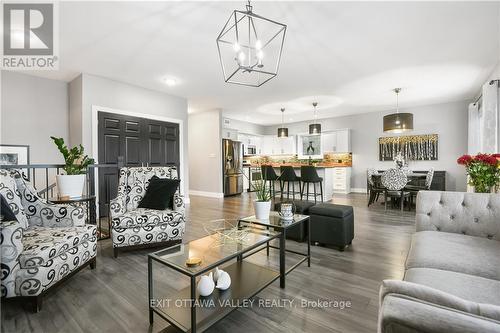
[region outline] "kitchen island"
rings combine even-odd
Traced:
[[[350,188],[351,166],[344,163],[319,163],[314,166],[316,166],[319,177],[323,178],[323,195],[324,201],[328,201],[332,199],[334,193],[341,193],[345,194],[350,193]],[[280,166],[291,166],[295,169],[295,173],[300,177],[300,167],[305,164],[295,163],[269,163],[265,165],[271,165],[275,169],[277,174],[280,175]],[[260,165],[252,165],[252,167],[260,167]],[[312,185],[310,189],[312,193]],[[319,187],[318,192],[319,194]]]

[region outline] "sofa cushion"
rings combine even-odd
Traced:
[[[321,203],[314,206],[309,209],[309,214],[312,215],[328,216],[333,217],[337,217],[341,218],[349,215],[353,213],[353,209],[352,206],[332,204],[328,203]]]
[[[9,203],[7,201],[1,193],[0,196],[0,221],[17,221],[16,215],[14,213],[10,207]]]
[[[10,208],[23,228],[28,228],[28,221],[23,207],[21,201],[21,196],[16,184],[14,176],[16,171],[12,171],[1,169],[0,172],[0,194],[4,197]]]
[[[184,213],[171,210],[157,210],[145,208],[138,208],[132,211],[128,211],[123,214],[113,218],[112,223],[113,228],[133,228],[139,226],[155,225],[166,224],[177,225],[179,222],[184,221]]]
[[[414,234],[412,238],[411,247],[406,263],[406,268],[433,268],[463,273],[493,279],[500,280],[500,242],[490,239],[451,233],[430,231],[422,231]]]
[[[406,271],[404,280],[410,282],[420,284],[452,294],[459,297],[473,302],[500,305],[500,281],[467,274],[437,269],[425,268],[412,268]]]
[[[144,196],[150,180],[153,176],[157,176],[159,178],[178,179],[176,167],[142,167],[140,168],[128,168],[127,170],[126,205],[126,210],[131,211],[135,210]]]
[[[50,266],[55,258],[65,253],[71,249],[96,237],[96,225],[83,225],[85,226],[55,228],[43,227],[33,227],[26,230],[23,235],[23,240],[24,250],[19,257],[21,268],[28,268],[42,266]]]
[[[174,203],[173,201],[174,195],[177,191],[179,186],[180,180],[176,179],[161,179],[154,175],[150,180],[144,196],[137,207],[142,208],[146,208],[158,210],[173,209],[174,207]]]

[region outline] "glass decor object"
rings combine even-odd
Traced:
[[[387,133],[401,133],[407,131],[413,130],[413,113],[399,113],[399,93],[401,92],[401,88],[396,88],[393,90],[396,94],[396,113],[389,114],[383,117],[383,131]]]
[[[276,76],[278,72],[282,53],[287,25],[263,17],[254,13],[249,0],[246,6],[246,11],[234,10],[216,39],[219,57],[221,64],[225,82],[247,86],[258,87],[265,83]]]
[[[288,137],[288,127],[287,129],[284,125],[284,114],[285,108],[281,108],[281,112],[282,118],[281,127],[277,129],[277,134],[278,138],[284,138]]]
[[[309,134],[312,135],[317,135],[321,134],[321,124],[317,122],[317,112],[316,108],[318,104],[317,102],[313,102],[312,104],[314,108],[314,123],[309,125]]]

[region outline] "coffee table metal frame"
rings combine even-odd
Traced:
[[[311,264],[310,239],[310,217],[307,215],[295,214],[293,220],[288,221],[280,218],[278,213],[274,211],[270,213],[270,220],[260,220],[253,216],[243,218],[238,221],[238,228],[243,224],[251,227],[260,226],[268,230],[272,229],[280,234],[279,239],[279,246],[269,245],[270,241],[265,245],[267,257],[269,255],[269,248],[279,249],[280,253],[280,288],[285,288],[285,276],[296,268],[306,260],[309,268]],[[298,225],[302,223],[307,223],[307,253],[304,253],[288,249],[286,249],[286,231],[290,228]],[[287,270],[285,267],[285,252],[296,254],[304,257]],[[238,256],[238,260],[241,260],[246,257],[255,253],[262,251],[265,248],[258,248],[252,252]]]
[[[264,246],[274,239],[280,237],[280,233],[258,229],[251,232],[264,232],[267,238],[232,254],[213,262],[201,270],[194,273],[186,267],[181,267],[162,259],[158,255],[158,253],[181,246],[180,244],[152,253],[148,255],[148,278],[149,322],[153,325],[153,314],[155,313],[174,326],[183,331],[193,333],[197,332],[198,326],[196,315],[196,302],[197,298],[196,283],[196,277],[208,272],[218,266],[228,262],[236,257],[238,260],[234,265],[242,265],[240,258],[245,254],[246,257],[258,252],[254,249]],[[190,289],[189,296],[191,301],[190,318],[191,327],[189,328],[182,324],[181,321],[168,315],[163,311],[152,306],[153,294],[153,261],[158,262],[190,278]],[[272,276],[245,297],[249,298],[253,297],[273,282],[283,275],[270,269],[253,264],[250,265],[255,268],[260,268],[269,272],[275,272]],[[205,323],[199,331],[203,331],[226,316],[237,308],[235,307],[228,310],[221,310],[217,313],[214,313],[214,319],[209,318],[205,318]],[[237,288],[239,281],[232,277],[232,281],[231,288]],[[280,267],[284,266],[284,257],[280,257]]]

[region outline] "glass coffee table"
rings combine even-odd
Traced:
[[[186,332],[203,331],[223,318],[238,307],[224,305],[231,304],[243,304],[279,278],[280,272],[243,260],[242,256],[258,249],[262,250],[269,242],[280,237],[280,233],[269,230],[247,228],[248,232],[242,240],[232,241],[227,241],[227,237],[218,233],[183,244],[179,244],[153,253],[148,255],[148,276],[149,318],[152,325],[154,312],[155,313],[180,330]],[[190,278],[190,286],[178,291],[173,295],[168,297],[168,302],[164,302],[154,296],[153,262],[166,266]],[[240,259],[222,268],[231,276],[231,285],[229,289],[223,291],[215,289],[211,295],[204,297],[199,295],[196,286],[196,277],[208,272],[219,266],[227,263],[236,258]],[[198,266],[188,267],[185,262],[192,257],[200,258],[201,262]],[[189,300],[189,304],[185,306],[176,306],[169,300]],[[197,306],[197,303],[210,304],[214,306]],[[284,257],[280,258],[280,266],[284,266]]]
[[[246,226],[253,227],[260,227],[266,230],[270,229],[279,233],[279,247],[271,245],[267,241],[266,248],[267,256],[269,256],[269,248],[279,249],[280,253],[280,287],[285,289],[285,276],[305,261],[307,260],[308,267],[310,267],[310,262],[311,258],[310,251],[310,217],[306,215],[294,214],[293,219],[287,220],[282,219],[277,212],[271,210],[269,220],[261,220],[253,216],[243,218],[238,221],[238,227]],[[302,223],[306,223],[307,233],[307,253],[304,253],[287,249],[285,243],[286,233],[288,229]],[[287,270],[285,267],[285,252],[293,253],[304,257]],[[256,249],[254,252],[247,254],[247,256],[259,251],[264,249]],[[239,255],[238,260],[242,259],[244,255]]]

